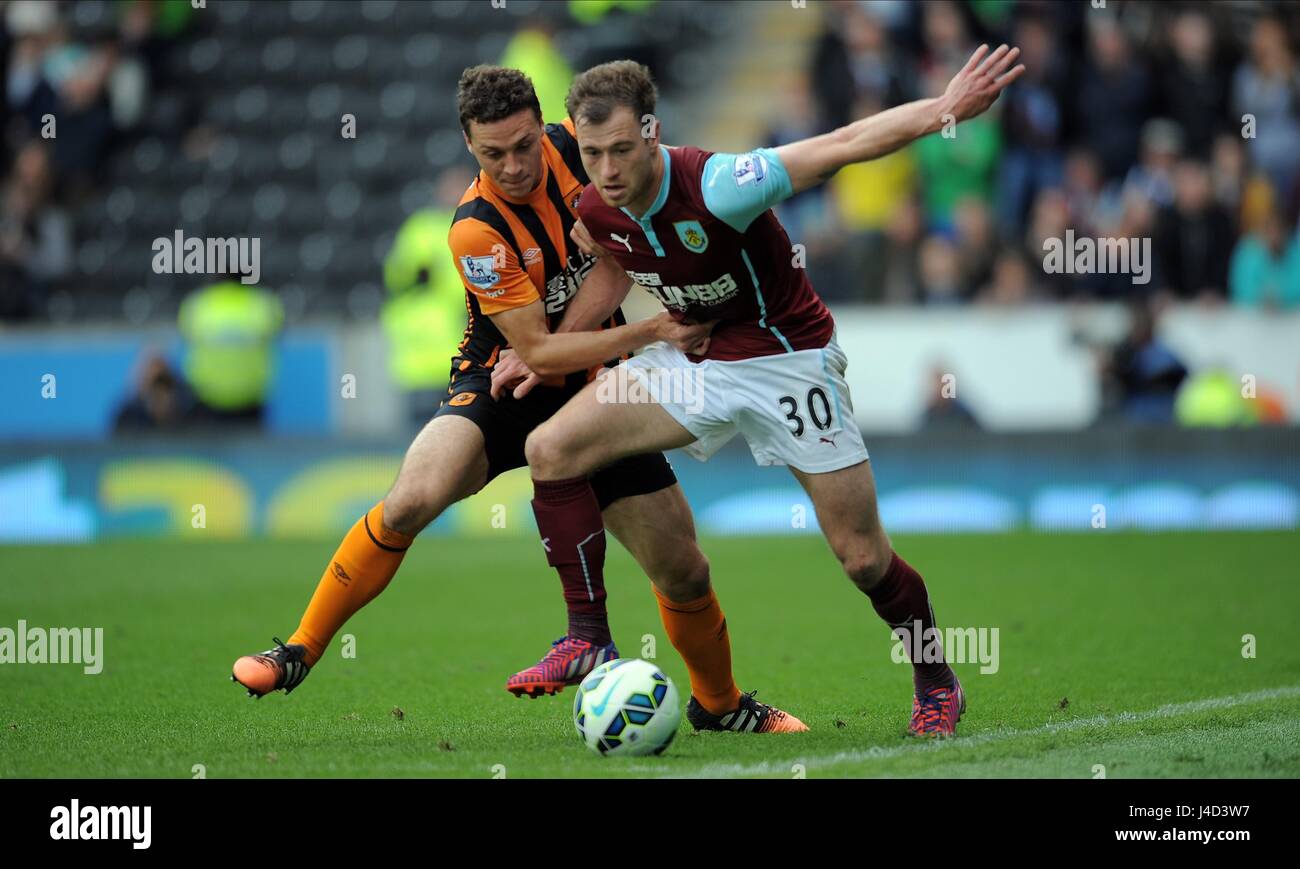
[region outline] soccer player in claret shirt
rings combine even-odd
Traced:
[[[1024,69],[1012,65],[1019,52],[1004,45],[989,55],[987,45],[976,51],[941,96],[901,105],[823,135],[771,149],[728,154],[660,145],[654,116],[656,92],[647,69],[629,60],[603,64],[577,76],[567,97],[583,163],[592,181],[578,203],[585,246],[597,245],[683,321],[716,324],[700,353],[658,343],[601,377],[634,377],[651,400],[602,402],[599,384],[591,384],[530,435],[525,448],[535,485],[535,509],[540,532],[549,542],[548,560],[562,572],[598,572],[601,565],[582,559],[580,549],[603,534],[600,510],[587,475],[629,455],[679,448],[703,461],[739,432],[759,465],[787,465],[811,498],[826,539],[848,575],[890,627],[935,629],[935,619],[923,578],[894,551],[878,517],[874,479],[844,379],[847,358],[835,339],[835,323],[801,268],[794,267],[791,242],[770,207],[825,180],[845,165],[878,158],[944,127],[980,115]],[[908,731],[917,736],[951,736],[966,704],[961,685],[945,660],[913,662],[913,708]],[[723,712],[691,699],[687,716],[697,728],[710,727]],[[704,392],[702,404],[680,387],[684,373]]]
[[[459,116],[467,147],[482,169],[462,198],[449,233],[450,252],[463,278],[469,315],[465,335],[452,362],[449,395],[409,448],[389,494],[354,525],[325,569],[299,625],[286,644],[236,660],[231,677],[257,698],[275,690],[292,691],[308,674],[344,622],[387,587],[417,534],[451,504],[479,490],[498,474],[523,465],[525,436],[585,386],[591,373],[647,344],[665,339],[691,349],[709,330],[665,315],[628,325],[618,310],[632,283],[612,260],[597,261],[580,251],[572,237],[578,197],[589,181],[579,157],[571,121],[545,125],[531,81],[518,70],[483,65],[465,71],[458,86]],[[593,473],[587,490],[595,509],[660,590],[662,621],[691,674],[692,690],[717,708],[737,710],[728,728],[756,732],[797,732],[807,729],[796,717],[739,693],[732,675],[729,636],[709,583],[708,563],[697,546],[690,509],[663,454],[640,450]],[[536,664],[508,678],[505,688],[518,696],[553,695],[618,654],[608,624],[603,575],[562,574],[569,629]],[[604,564],[605,538],[577,542],[576,556]],[[493,388],[493,374],[513,389]]]

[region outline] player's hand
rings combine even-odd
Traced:
[[[1019,55],[1019,48],[1009,48],[1005,43],[985,58],[989,46],[983,43],[973,54],[962,69],[950,82],[941,100],[944,114],[950,114],[959,122],[976,117],[988,109],[1003,90],[1023,74],[1025,67],[1021,64],[1009,69]]]
[[[718,320],[699,323],[679,322],[666,312],[658,315],[656,329],[659,339],[671,344],[681,351],[701,356],[708,348],[711,332]]]
[[[507,389],[512,389],[512,395],[517,399],[523,398],[537,385],[545,383],[544,379],[533,372],[513,350],[509,348],[501,352],[496,365],[492,368],[490,395],[495,400],[499,400],[501,392]]]
[[[607,255],[608,251],[595,242],[581,220],[577,220],[571,229],[570,236],[580,250],[589,256],[599,258]]]
[[[712,337],[706,335],[703,339],[690,347],[684,349],[684,352],[690,355],[704,356],[707,352]]]

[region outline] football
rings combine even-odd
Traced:
[[[589,749],[602,755],[636,756],[662,753],[672,742],[681,719],[680,697],[676,686],[656,665],[641,659],[619,658],[597,667],[579,684],[574,703],[574,721],[578,734]]]

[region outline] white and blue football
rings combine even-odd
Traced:
[[[573,713],[577,732],[589,749],[602,755],[638,756],[663,753],[676,734],[681,718],[680,696],[673,682],[655,665],[642,659],[620,658],[601,665],[585,677],[577,689]]]

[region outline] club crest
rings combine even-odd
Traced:
[[[702,253],[708,246],[708,238],[699,221],[695,220],[677,221],[673,225],[680,240],[689,251],[696,253]]]

